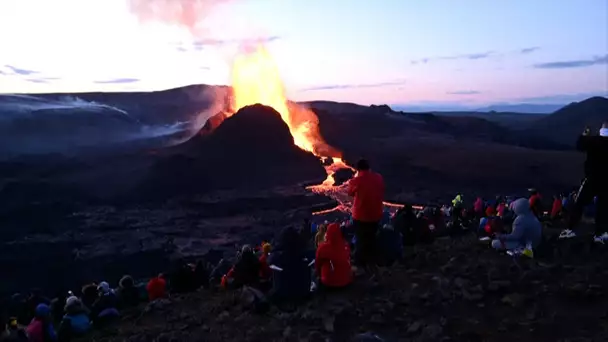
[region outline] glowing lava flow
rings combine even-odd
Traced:
[[[321,159],[327,173],[327,178],[320,184],[307,187],[310,191],[331,197],[339,203],[337,207],[315,213],[316,215],[337,211],[350,212],[351,199],[347,193],[347,184],[335,186],[334,173],[343,168],[353,169],[342,161],[339,152],[327,144],[320,135],[318,118],[313,111],[293,103],[288,102],[280,75],[276,65],[268,52],[261,45],[236,56],[232,69],[233,107],[234,111],[227,116],[232,115],[245,106],[256,104],[260,104],[272,107],[280,114],[283,120],[288,126],[295,144],[302,149],[310,152]],[[384,202],[388,207],[401,207],[401,205]],[[332,162],[328,162],[330,157]]]
[[[235,58],[232,70],[233,104],[234,112],[246,106],[259,103],[274,108],[280,115],[289,128],[295,144],[303,150],[308,151],[321,158],[328,176],[322,184],[309,187],[311,191],[327,195],[335,199],[343,205],[348,199],[344,187],[335,187],[334,173],[341,168],[349,168],[339,157],[339,153],[325,142],[319,132],[319,123],[316,114],[311,110],[298,105],[288,102],[279,72],[270,54],[261,45],[246,51]],[[332,158],[332,163],[328,165],[328,158]]]

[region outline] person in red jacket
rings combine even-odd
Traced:
[[[357,175],[349,181],[348,194],[354,198],[352,209],[352,215],[356,238],[355,251],[355,262],[360,266],[366,268],[368,272],[374,273],[376,258],[376,236],[379,224],[383,215],[383,203],[385,188],[384,180],[381,175],[370,170],[369,161],[361,159],[356,165]]]
[[[497,209],[497,216],[501,218],[503,218],[505,214],[506,208],[506,203],[503,201],[502,201],[498,204]]]
[[[496,216],[496,211],[493,205],[488,205],[488,206],[485,211],[486,217],[492,217]]]
[[[266,281],[270,279],[272,275],[272,270],[271,270],[267,260],[271,251],[271,245],[268,243],[263,243],[261,248],[261,252],[262,252],[259,258],[260,266],[260,276],[261,280]]]
[[[537,218],[541,218],[543,213],[542,212],[542,198],[539,192],[535,189],[529,189],[530,195],[529,202],[530,208]]]
[[[163,274],[160,274],[159,276],[151,279],[148,283],[146,287],[148,293],[149,301],[153,301],[157,299],[164,298],[166,297],[166,281]]]
[[[320,278],[320,282],[321,288],[327,288],[331,289],[342,288],[350,284],[353,278],[350,260],[350,249],[349,245],[343,237],[340,227],[337,223],[333,223],[328,226],[325,241],[320,244],[316,251],[315,264],[316,271]]]
[[[551,216],[550,216],[552,220],[554,220],[558,218],[561,213],[563,208],[562,199],[558,196],[554,196],[554,200],[552,205]]]

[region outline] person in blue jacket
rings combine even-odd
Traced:
[[[73,296],[67,299],[65,309],[66,313],[61,321],[58,334],[59,342],[68,342],[77,337],[81,337],[89,331],[91,327],[91,322],[89,316],[90,312],[77,297]]]

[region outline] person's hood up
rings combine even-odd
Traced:
[[[104,281],[105,282],[101,282],[97,288],[98,291],[104,294],[106,294],[110,293],[111,289],[108,283]]]
[[[80,301],[76,296],[69,296],[71,297],[67,298],[65,306],[68,307],[73,305],[77,305]]]
[[[132,277],[128,275],[126,275],[122,277],[119,282],[119,286],[122,288],[130,288],[134,287],[134,281]]]
[[[328,226],[325,238],[328,243],[331,244],[335,244],[339,243],[343,241],[342,233],[338,224],[337,223],[333,223]]]
[[[44,304],[38,304],[35,310],[35,315],[38,317],[45,317],[49,315],[50,315],[51,311],[50,307],[48,305]]]
[[[522,215],[529,214],[531,213],[529,200],[525,198],[520,198],[511,203],[511,208],[514,213],[518,216]]]

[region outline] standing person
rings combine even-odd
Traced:
[[[599,135],[590,135],[590,131],[588,127],[579,138],[576,145],[578,150],[586,152],[587,156],[584,169],[585,173],[585,177],[579,190],[572,208],[569,212],[568,223],[568,228],[560,233],[560,238],[571,238],[576,236],[573,230],[579,222],[582,216],[584,208],[592,202],[597,195],[597,207],[595,213],[595,232],[594,241],[598,243],[605,244],[608,240],[608,122],[604,122],[600,130]]]
[[[352,210],[353,223],[355,227],[356,242],[355,247],[355,261],[358,266],[365,268],[368,273],[375,274],[376,266],[376,235],[378,230],[378,226],[383,214],[383,203],[385,188],[384,180],[380,174],[371,171],[369,162],[363,159],[358,161],[356,166],[357,174],[349,183],[348,194],[354,198]]]

